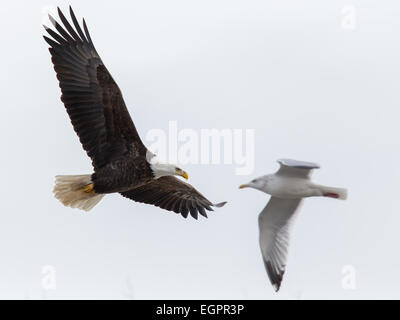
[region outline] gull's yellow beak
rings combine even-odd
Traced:
[[[187,180],[188,180],[188,176],[189,177],[187,172],[181,169],[176,169],[176,175],[177,175],[181,176]]]
[[[243,184],[239,186],[239,189],[247,188],[249,186],[247,184]]]

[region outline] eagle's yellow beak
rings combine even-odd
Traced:
[[[176,175],[177,175],[181,176],[187,180],[188,180],[188,176],[189,177],[187,172],[183,170],[179,169],[176,170]]]
[[[247,184],[243,184],[239,186],[239,189],[247,188],[249,186]]]

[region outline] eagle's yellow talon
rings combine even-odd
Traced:
[[[93,193],[94,191],[94,187],[93,183],[91,183],[89,184],[84,187],[83,186],[83,191],[86,193]]]

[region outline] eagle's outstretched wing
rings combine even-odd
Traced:
[[[84,19],[83,23],[84,33],[79,24],[70,6],[70,13],[75,30],[58,8],[58,13],[64,28],[50,16],[50,19],[58,33],[49,28],[44,27],[52,38],[43,37],[51,47],[49,49],[62,93],[61,99],[65,106],[75,130],[94,167],[100,168],[111,160],[129,153],[139,154],[145,156],[147,150],[142,142],[126,107],[120,90],[100,58],[93,44]]]
[[[213,211],[212,206],[219,207],[223,206],[226,202],[215,204],[213,204],[208,200],[193,187],[191,185],[171,176],[165,176],[139,187],[126,192],[122,192],[121,195],[135,201],[153,205],[171,211],[182,214],[182,216],[186,218],[190,212],[193,218],[197,219],[199,213],[205,217],[207,217],[206,210]]]

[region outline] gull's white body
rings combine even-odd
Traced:
[[[279,175],[274,174],[266,176],[260,179],[267,181],[264,187],[260,190],[272,196],[284,199],[294,199],[315,196],[321,196],[322,194],[320,187],[314,184],[309,180],[301,178],[293,177],[283,177]]]
[[[279,170],[274,174],[266,175],[256,179],[247,184],[241,186],[241,188],[248,187],[256,189],[271,195],[270,200],[259,216],[260,241],[260,245],[265,266],[270,280],[276,291],[279,290],[283,275],[285,271],[288,250],[290,231],[297,211],[301,204],[303,198],[317,196],[322,196],[342,199],[346,199],[347,193],[346,189],[329,187],[315,184],[310,180],[310,176],[313,169],[319,168],[318,164],[286,159],[278,160],[281,166]]]

